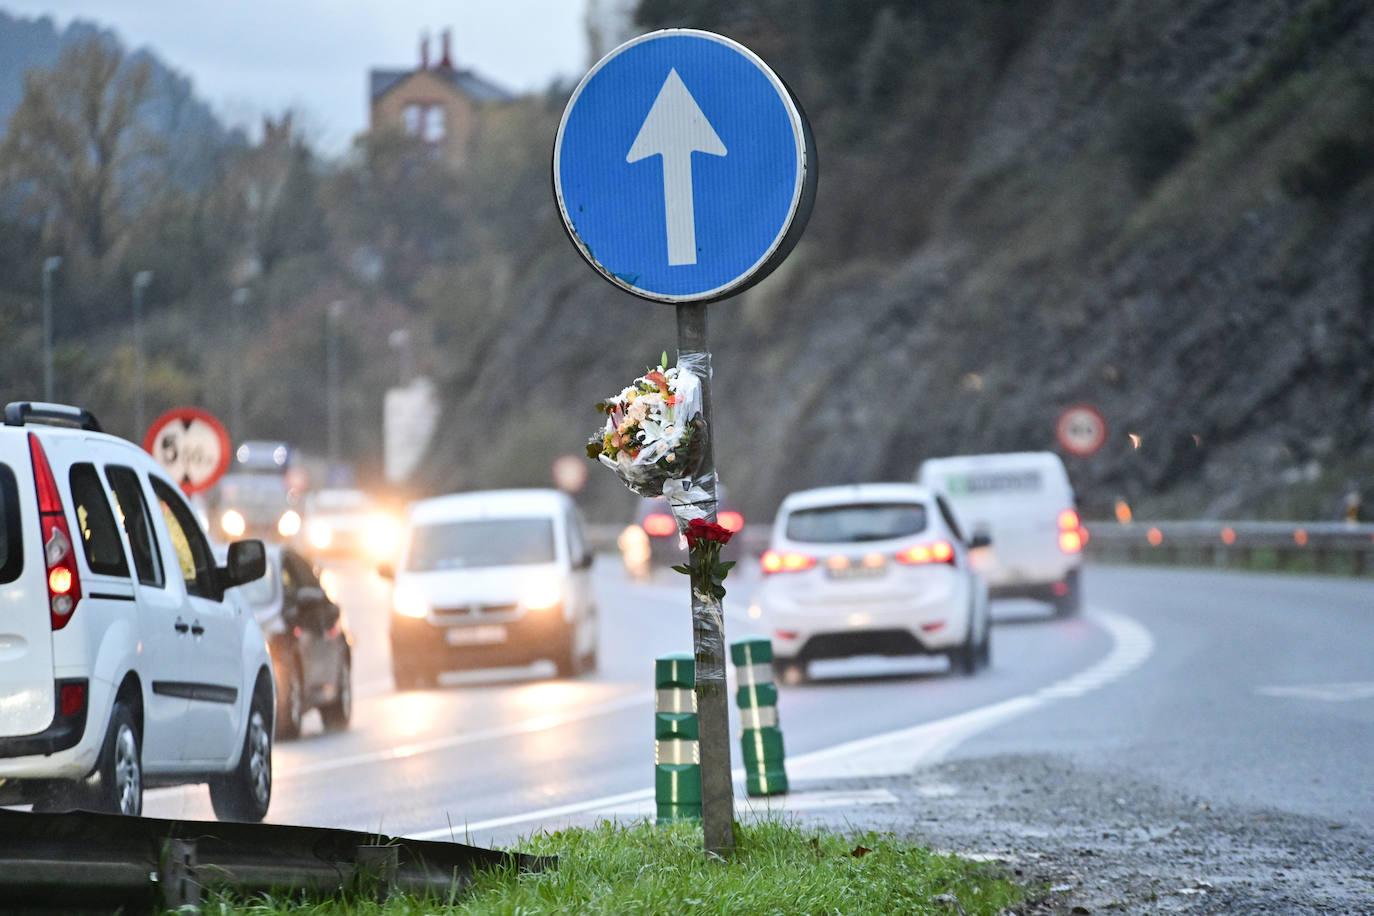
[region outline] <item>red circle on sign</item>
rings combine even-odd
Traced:
[[[219,420],[207,411],[193,407],[181,407],[171,409],[157,418],[148,429],[142,446],[168,472],[187,495],[207,490],[220,480],[228,469],[232,460],[232,444],[227,430]],[[169,463],[167,454],[159,454],[158,444],[160,437],[171,428],[175,429],[177,424],[183,432],[196,427],[209,435],[217,445],[218,454],[203,462],[193,480],[183,462],[180,467],[176,461]]]
[[[1066,451],[1078,457],[1087,457],[1097,452],[1106,441],[1108,430],[1105,418],[1099,410],[1089,404],[1079,404],[1068,408],[1062,412],[1056,424],[1056,436],[1061,447]]]

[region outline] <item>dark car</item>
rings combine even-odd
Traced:
[[[647,557],[626,540],[621,544],[624,561],[631,574],[648,575],[654,570],[687,562],[687,552],[666,498],[640,499],[634,525],[643,532],[644,538],[635,538],[641,545],[647,543]],[[736,535],[721,553],[725,560],[738,560],[741,554],[740,534],[745,524],[744,515],[730,500],[725,488],[718,488],[718,523]],[[635,561],[647,559],[647,564]]]
[[[267,547],[267,571],[264,577],[242,588],[267,638],[274,667],[277,700],[276,735],[281,740],[299,736],[303,716],[311,709],[319,709],[325,730],[338,731],[348,728],[352,704],[351,665],[351,641],[338,606],[327,595],[313,569],[303,557],[291,549],[271,546]]]

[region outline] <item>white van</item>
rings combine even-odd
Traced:
[[[129,815],[141,813],[144,786],[208,782],[214,811],[223,819],[262,821],[270,803],[274,688],[270,661],[261,629],[234,589],[263,576],[265,551],[261,541],[234,542],[220,566],[198,520],[177,487],[148,454],[127,441],[103,433],[90,412],[62,405],[23,402],[6,405],[0,432],[0,667],[0,804],[32,803],[38,811],[82,807]]]
[[[543,658],[553,661],[560,677],[569,677],[596,670],[598,641],[597,612],[590,577],[593,556],[578,509],[569,496],[556,490],[529,489],[462,493],[419,501],[410,508],[399,564],[379,566],[379,574],[394,581],[390,634],[393,676],[398,690],[433,687],[442,671],[526,665]]]
[[[1087,536],[1076,509],[1076,499],[1062,460],[1053,452],[1020,452],[932,458],[922,462],[917,475],[918,482],[942,494],[952,507],[961,526],[972,534],[987,534],[992,546],[975,553],[974,568],[987,580],[992,598],[1023,597],[1052,602],[1060,615],[1075,614],[1081,607],[1080,567]]]

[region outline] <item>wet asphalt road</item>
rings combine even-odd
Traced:
[[[1333,579],[1098,567],[1087,574],[1088,605],[1141,623],[1153,638],[1154,653],[1117,679],[995,723],[949,750],[954,759],[1015,751],[1063,753],[1134,769],[1167,785],[1309,813],[1374,822],[1368,765],[1374,751],[1374,583]],[[402,834],[453,830],[454,836],[494,844],[562,821],[548,811],[652,785],[651,659],[658,654],[691,649],[685,580],[668,572],[645,584],[628,582],[616,563],[602,558],[595,572],[602,622],[599,673],[572,680],[554,679],[551,667],[445,677],[444,687],[398,694],[389,687],[385,585],[364,570],[336,570],[355,644],[357,700],[352,730],[326,736],[312,716],[302,740],[278,746],[271,820]],[[948,676],[942,660],[836,662],[815,666],[813,683],[784,690],[779,708],[790,757],[1023,697],[1102,663],[1116,645],[1101,615],[1055,620],[1044,607],[1026,602],[996,605],[992,668],[969,679]],[[212,817],[203,786],[150,792],[145,813],[165,817]],[[732,638],[750,629],[743,612],[753,583],[749,574],[732,579],[726,629]]]

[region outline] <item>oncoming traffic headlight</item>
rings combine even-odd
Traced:
[[[277,525],[278,534],[284,538],[290,538],[298,534],[301,528],[302,524],[301,516],[294,509],[288,509],[281,516]]]
[[[240,537],[246,532],[246,522],[242,514],[234,509],[229,509],[222,514],[220,521],[220,527],[225,534],[234,538]]]
[[[382,560],[393,557],[397,552],[401,534],[401,526],[399,521],[391,515],[378,512],[371,517],[363,536],[364,546],[373,559]]]
[[[533,611],[546,611],[555,608],[562,602],[563,594],[561,583],[555,579],[535,580],[528,585],[521,594],[521,602],[526,609]]]
[[[399,585],[393,590],[392,605],[394,612],[402,616],[418,619],[425,618],[429,613],[429,604],[422,594],[410,587],[403,585]]]

